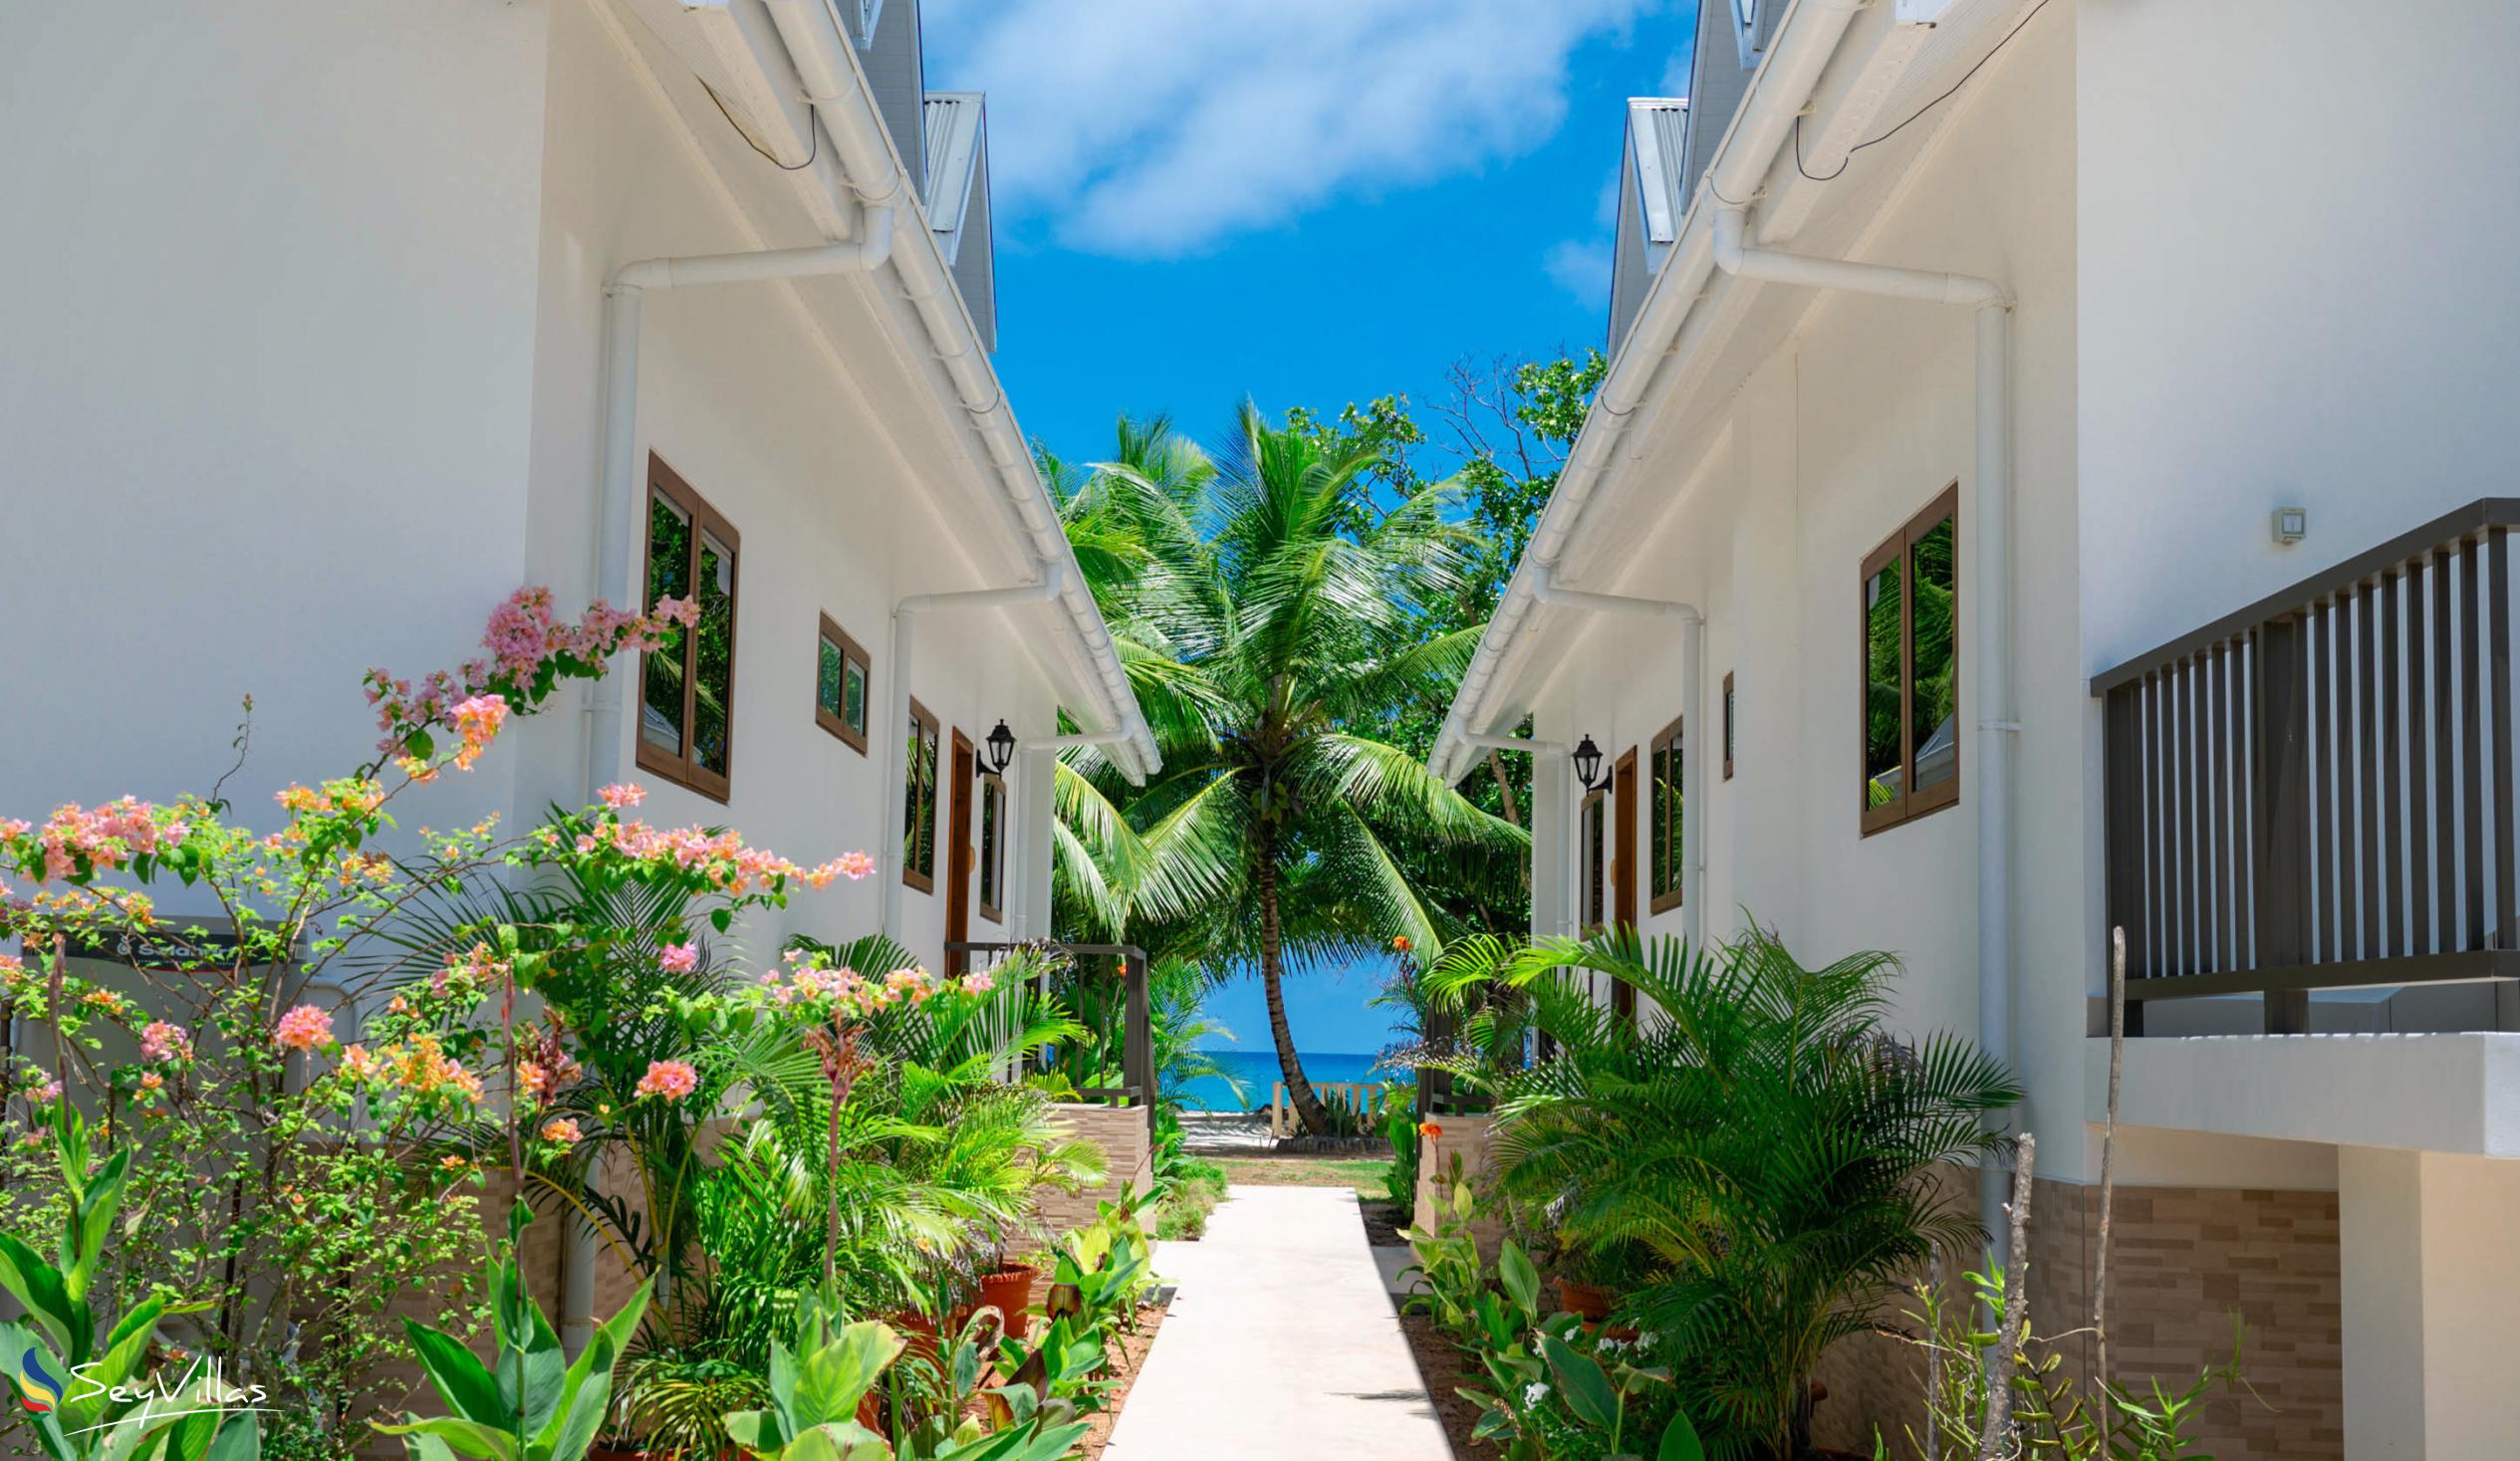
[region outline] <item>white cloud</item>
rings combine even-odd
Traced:
[[[1543,254],[1542,267],[1551,280],[1590,308],[1607,308],[1613,279],[1613,254],[1610,242],[1569,239],[1555,244]]]
[[[1569,56],[1585,38],[1621,28],[1660,0],[931,0],[923,13],[938,81],[989,92],[993,183],[1002,207],[1048,219],[1065,243],[1126,256],[1177,256],[1247,229],[1271,226],[1337,195],[1432,179],[1525,153],[1554,134],[1566,115]]]

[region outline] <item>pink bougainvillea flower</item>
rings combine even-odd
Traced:
[[[660,1096],[668,1101],[678,1101],[690,1096],[697,1088],[697,1077],[692,1065],[679,1061],[657,1061],[651,1062],[634,1089],[639,1096]]]
[[[281,1017],[273,1033],[273,1043],[283,1048],[306,1052],[332,1047],[336,1042],[331,1015],[311,1004],[301,1004]]]
[[[617,783],[600,789],[599,797],[607,807],[617,811],[640,805],[645,799],[646,791],[636,784]]]
[[[665,597],[659,599],[654,607],[654,617],[671,620],[688,628],[696,625],[700,609],[695,596],[678,599]]]
[[[973,995],[987,994],[995,988],[993,976],[988,971],[973,971],[962,978],[959,985],[965,993]]]
[[[581,1127],[576,1120],[568,1118],[554,1118],[541,1128],[540,1135],[545,1141],[564,1147],[574,1146],[582,1137]]]
[[[140,1047],[142,1059],[154,1063],[190,1060],[193,1053],[193,1044],[187,1032],[167,1022],[157,1021],[148,1025],[142,1032]]]
[[[664,972],[676,974],[687,974],[696,970],[699,962],[699,955],[695,943],[685,942],[665,945],[659,951],[658,960],[659,966]]]
[[[362,1081],[374,1080],[382,1073],[382,1066],[363,1045],[353,1044],[344,1048],[341,1057],[342,1071],[352,1079]]]
[[[447,711],[464,743],[452,759],[458,768],[468,770],[503,726],[509,709],[504,697],[496,693],[468,697],[453,705]]]
[[[843,854],[833,862],[841,874],[853,880],[862,880],[876,872],[876,860],[868,853],[861,850]]]
[[[42,1079],[40,1083],[27,1093],[27,1096],[31,1103],[39,1105],[49,1104],[61,1097],[63,1091],[61,1084],[48,1075]]]

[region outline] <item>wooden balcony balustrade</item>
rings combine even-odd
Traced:
[[[2520,524],[2520,498],[2478,500],[2093,678],[2090,689],[2103,701],[2107,921],[2127,929],[2129,1032],[2140,1033],[2145,1002],[2207,995],[2262,994],[2267,1033],[2306,1033],[2313,989],[2520,977],[2520,854],[2515,853],[2511,530]],[[2520,986],[2505,986],[2497,1004],[2512,1005]]]

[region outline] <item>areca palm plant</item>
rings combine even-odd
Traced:
[[[1936,1164],[1977,1161],[2001,1146],[1985,1117],[2020,1099],[2006,1069],[1962,1037],[1937,1033],[1909,1045],[1887,1028],[1893,957],[1860,952],[1820,970],[1805,970],[1772,934],[1757,930],[1711,955],[1621,927],[1582,941],[1554,940],[1517,948],[1484,939],[1458,944],[1432,978],[1440,989],[1463,995],[1499,980],[1530,998],[1491,1005],[1471,1022],[1473,1043],[1519,1042],[1525,1019],[1556,1042],[1556,1058],[1510,1074],[1465,1057],[1454,1068],[1461,1080],[1486,1084],[1498,1100],[1492,1150],[1499,1191],[1550,1225],[1577,1252],[1641,1251],[1661,1273],[1624,1306],[1638,1324],[1667,1338],[1684,1408],[1704,1432],[1710,1454],[1787,1459],[1807,1446],[1810,1377],[1831,1343],[1874,1327],[1937,1249],[1968,1252],[1983,1241],[1967,1193],[1933,1179]],[[1586,981],[1596,972],[1633,987],[1647,1015],[1635,1021],[1595,1004]]]
[[[1449,691],[1476,646],[1478,627],[1427,634],[1427,608],[1459,590],[1473,540],[1455,521],[1449,483],[1380,502],[1368,479],[1384,448],[1370,440],[1333,440],[1273,425],[1246,402],[1224,447],[1212,457],[1164,425],[1123,422],[1117,458],[1062,486],[1063,517],[1164,758],[1160,779],[1134,790],[1092,749],[1068,752],[1059,771],[1059,881],[1069,920],[1215,968],[1251,968],[1261,980],[1280,1069],[1307,1129],[1326,1130],[1329,1116],[1305,1076],[1285,1009],[1283,982],[1289,971],[1389,947],[1394,938],[1431,952],[1465,927],[1446,888],[1526,878],[1527,835],[1438,783],[1415,758],[1371,733],[1392,704]]]

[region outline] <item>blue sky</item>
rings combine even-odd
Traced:
[[[1025,429],[1071,462],[1108,452],[1115,415],[1167,413],[1193,435],[1212,436],[1246,394],[1273,414],[1300,403],[1326,411],[1392,391],[1432,398],[1456,360],[1539,357],[1600,344],[1605,330],[1613,206],[1626,97],[1683,93],[1694,0],[924,0],[928,86],[988,92],[999,301],[998,368]],[[1386,1042],[1384,1012],[1366,1009],[1380,974],[1358,971],[1290,981],[1291,1021],[1305,1050],[1370,1052]],[[1222,995],[1216,1013],[1252,1048],[1266,1048],[1266,1022],[1254,984]]]

